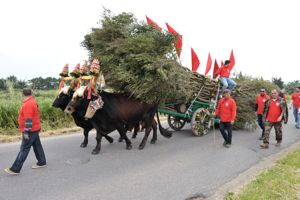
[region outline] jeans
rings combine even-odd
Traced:
[[[223,91],[228,88],[228,89],[232,91],[236,86],[235,80],[234,82],[232,79],[224,77],[221,77],[220,80],[223,86],[222,87],[222,91]]]
[[[219,127],[221,133],[226,143],[227,144],[231,144],[232,138],[232,124],[229,122],[220,122]],[[227,130],[227,134],[226,132]]]
[[[295,119],[297,129],[298,128],[300,128],[300,113],[298,113],[299,108],[295,107],[293,107],[294,111],[293,109],[294,112],[293,112]]]
[[[22,141],[21,145],[20,150],[15,161],[10,169],[15,172],[19,173],[30,151],[32,145],[36,157],[38,161],[37,164],[40,165],[44,165],[46,164],[46,160],[44,152],[39,136],[39,132],[31,132],[33,133],[29,133],[29,140],[25,140],[24,138],[24,134],[22,137]]]
[[[293,107],[293,112],[296,124],[298,121],[298,109],[300,108],[296,107]]]
[[[264,135],[265,128],[264,123],[262,118],[263,118],[262,114],[257,114],[257,120],[259,125],[262,130],[262,138]]]
[[[296,127],[297,125],[297,128],[300,128],[300,113],[298,113],[298,118],[297,123]]]

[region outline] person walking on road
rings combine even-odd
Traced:
[[[262,133],[260,138],[258,139],[262,140],[263,139],[265,127],[264,128],[263,115],[264,106],[265,102],[269,99],[269,97],[266,93],[265,89],[263,88],[261,88],[259,93],[256,98],[256,112],[257,120],[259,125],[262,130]]]
[[[291,96],[291,97],[293,104],[293,113],[295,120],[296,125],[295,126],[298,130],[300,127],[300,117],[299,119],[300,111],[300,86],[298,86],[297,88],[296,86],[296,90]]]
[[[219,128],[224,140],[223,146],[227,147],[228,149],[231,145],[232,141],[232,126],[234,123],[236,116],[236,105],[235,100],[231,98],[230,93],[231,92],[229,89],[225,89],[223,95],[225,96],[219,100],[218,106],[215,114],[213,115],[216,116],[220,115],[220,121]]]
[[[18,175],[20,172],[23,165],[29,153],[32,145],[36,157],[38,162],[31,167],[34,169],[46,167],[46,160],[43,148],[39,137],[40,125],[40,116],[37,103],[32,95],[31,89],[23,89],[22,94],[23,100],[23,104],[20,110],[18,120],[19,127],[22,134],[22,141],[21,145],[20,150],[15,161],[11,167],[5,169],[5,172],[12,175]]]
[[[286,103],[284,99],[278,96],[278,93],[276,89],[273,89],[271,93],[271,99],[267,100],[265,104],[263,115],[263,118],[265,122],[265,130],[264,135],[263,142],[260,146],[261,148],[266,149],[269,147],[269,137],[272,127],[274,127],[276,135],[276,142],[277,140],[276,146],[280,146],[280,145],[282,141],[282,122],[284,121],[285,125],[286,124],[288,120],[288,116],[286,114],[287,107]]]

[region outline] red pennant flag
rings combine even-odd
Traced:
[[[175,36],[179,34],[176,30],[171,27],[167,22],[166,24],[167,28],[170,33]]]
[[[146,15],[146,18],[148,25],[152,26],[157,29],[161,31],[162,31],[162,29],[157,23],[152,20]]]
[[[211,69],[212,61],[210,53],[208,55],[207,65],[206,66],[205,75],[207,75],[207,74],[210,70]]]
[[[178,37],[176,41],[174,42],[175,44],[176,49],[178,57],[180,58],[182,47],[182,35],[178,35],[180,34],[167,23],[166,24],[167,28],[170,33],[175,37]]]
[[[216,78],[218,69],[219,69],[219,67],[216,59],[215,59],[213,73],[213,78]]]
[[[235,60],[233,52],[233,48],[230,55],[230,63],[229,70],[231,71],[233,68],[235,64]]]
[[[179,59],[181,54],[182,48],[182,38],[181,34],[178,38],[178,39],[175,44],[176,49],[178,57]]]
[[[191,48],[191,52],[192,66],[192,71],[197,71],[198,68],[200,64],[200,62],[197,55],[196,54],[193,48]]]

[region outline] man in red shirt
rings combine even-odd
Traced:
[[[232,91],[236,86],[236,85],[235,81],[229,78],[230,74],[231,71],[233,66],[230,65],[230,60],[226,60],[224,64],[217,70],[216,74],[219,75],[220,75],[220,80],[223,86],[222,87],[222,92],[220,93],[224,92],[225,89],[228,89]]]
[[[264,135],[264,131],[265,129],[263,121],[263,114],[264,106],[265,102],[269,99],[269,97],[266,93],[265,89],[263,88],[260,89],[260,95],[259,93],[257,97],[256,98],[256,110],[257,120],[259,125],[262,130],[262,134],[260,138],[258,139],[262,140]]]
[[[46,167],[46,160],[43,148],[39,137],[40,125],[40,116],[37,103],[33,97],[31,89],[23,89],[22,94],[23,100],[23,104],[20,110],[18,120],[20,130],[22,134],[22,141],[20,151],[17,156],[16,160],[10,168],[6,168],[4,171],[12,175],[17,175],[19,174],[32,146],[33,146],[34,152],[38,162],[31,167],[35,169],[43,167]]]
[[[231,146],[232,138],[232,126],[234,123],[236,116],[236,104],[234,100],[230,96],[230,91],[229,89],[225,89],[224,92],[224,97],[219,100],[217,109],[215,115],[215,116],[220,115],[220,121],[219,128],[224,140],[223,146],[224,146],[228,148]]]
[[[275,130],[277,143],[276,146],[280,146],[280,145],[282,141],[282,120],[286,124],[288,120],[287,111],[286,113],[287,108],[286,103],[283,98],[279,97],[276,89],[273,89],[271,93],[271,99],[270,99],[266,101],[263,114],[263,118],[265,122],[265,129],[263,141],[263,144],[260,144],[261,148],[265,149],[269,147],[269,138],[270,132],[273,126]]]
[[[297,125],[295,125],[298,130],[300,127],[299,108],[300,110],[300,87],[299,85],[296,89],[295,93],[292,94],[291,97],[293,104],[293,112],[296,124]]]

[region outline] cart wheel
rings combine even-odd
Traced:
[[[195,136],[201,136],[207,134],[209,129],[210,123],[210,113],[207,109],[203,108],[198,108],[194,113],[192,117],[191,125],[192,131]]]
[[[168,115],[168,123],[169,125],[173,130],[177,131],[181,130],[184,126],[186,122],[186,119],[184,118],[179,117],[170,115]]]

